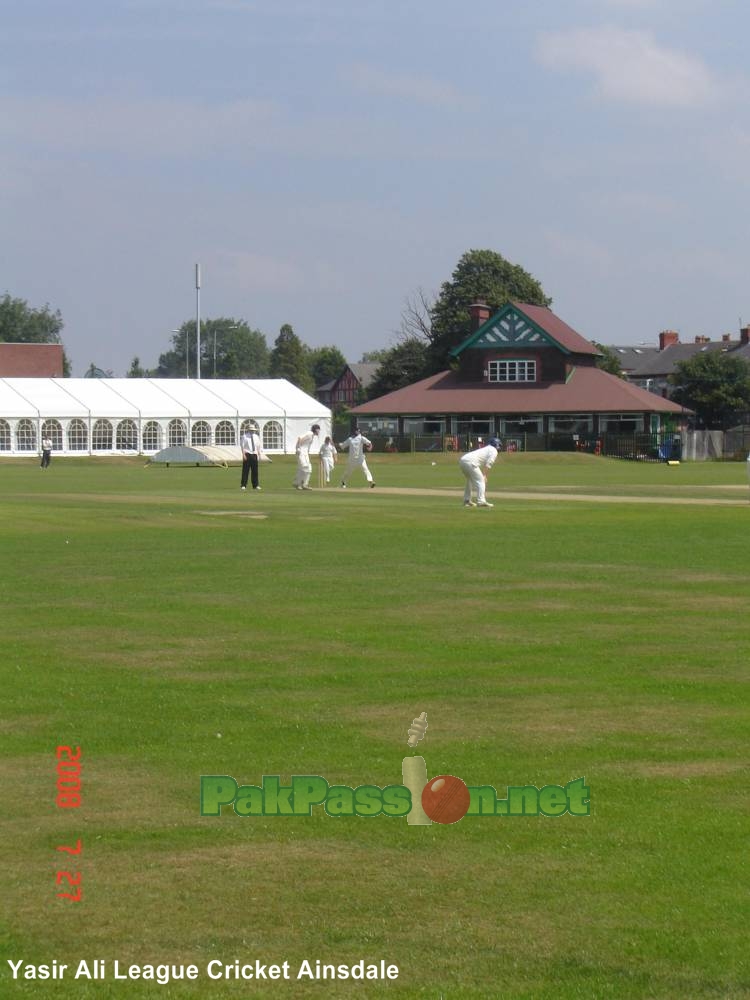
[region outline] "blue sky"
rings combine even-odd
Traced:
[[[655,343],[660,329],[677,329],[685,342],[702,333],[717,338],[750,321],[748,198],[750,182],[750,7],[742,0],[473,0],[471,5],[445,0],[115,0],[62,4],[57,0],[0,1],[3,29],[0,39],[0,292],[62,310],[63,338],[77,376],[92,362],[124,375],[134,354],[148,367],[169,347],[170,331],[195,315],[194,264],[202,264],[201,315],[242,317],[272,341],[285,322],[309,345],[337,344],[352,362],[365,350],[392,345],[406,298],[420,288],[435,293],[468,248],[491,248],[533,273],[553,300],[553,310],[586,337],[608,343]]]

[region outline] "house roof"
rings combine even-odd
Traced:
[[[373,380],[379,364],[375,363],[351,363],[347,365],[359,381],[362,388],[366,388]]]
[[[600,353],[594,344],[584,338],[546,307],[512,301],[491,317],[459,345],[449,353],[455,357],[471,346],[487,346],[491,344],[515,346],[522,342],[533,343],[535,336],[547,342],[552,342],[567,354],[583,354],[596,356]],[[524,318],[528,323],[528,336],[522,331],[518,334],[519,323],[523,324]],[[509,337],[514,338],[509,343]]]
[[[361,415],[395,415],[433,413],[457,414],[468,413],[530,413],[629,412],[684,413],[689,411],[675,403],[631,384],[593,366],[576,366],[566,381],[528,385],[521,383],[499,385],[495,383],[460,381],[458,373],[451,371],[443,372],[353,408],[351,412]]]
[[[677,364],[688,360],[700,353],[713,352],[729,353],[750,360],[750,345],[741,345],[736,341],[711,341],[707,343],[674,343],[661,350],[657,348],[626,348],[614,347],[610,349],[621,359],[622,366],[630,378],[665,377],[675,372]]]

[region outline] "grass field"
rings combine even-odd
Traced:
[[[376,489],[292,491],[292,459],[262,466],[263,494],[239,493],[239,470],[148,468],[136,460],[57,460],[43,473],[33,461],[3,460],[0,530],[2,565],[2,822],[5,868],[0,946],[0,998],[231,997],[555,998],[738,998],[750,996],[747,938],[750,500],[744,464],[647,465],[570,455],[504,456],[489,480],[494,510],[464,510],[454,456],[375,456]],[[254,785],[265,775],[318,775],[345,785],[400,783],[408,726],[424,710],[430,726],[420,747],[430,775],[456,774],[472,785],[559,785],[584,775],[592,797],[590,817],[466,817],[456,825],[409,826],[403,818],[266,817],[200,817],[199,776],[217,773]],[[211,981],[205,967],[213,961],[273,964],[381,962],[399,966],[396,981]],[[82,806],[68,810],[55,807],[55,747],[82,747]],[[115,959],[121,966],[196,963],[200,978],[163,985],[111,978]],[[7,960],[69,965],[63,981],[14,981]],[[81,871],[82,902],[56,898],[55,871]],[[79,961],[105,960],[105,980],[72,979]],[[74,860],[54,849],[80,838],[83,850]]]

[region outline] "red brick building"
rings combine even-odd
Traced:
[[[63,376],[63,346],[59,344],[13,343],[1,342],[0,347],[0,377],[32,377],[45,378]]]
[[[362,398],[362,394],[374,377],[379,365],[368,363],[353,363],[347,365],[341,374],[335,379],[317,388],[315,392],[316,398],[326,406],[339,410],[343,408],[349,409],[357,404]]]

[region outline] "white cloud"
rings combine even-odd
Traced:
[[[721,89],[704,63],[693,55],[658,44],[651,32],[610,27],[596,27],[546,33],[538,39],[537,56],[543,65],[555,70],[585,72],[594,75],[597,93],[605,98],[629,103],[659,107],[694,107],[716,101]]]
[[[364,91],[374,94],[399,98],[417,103],[453,109],[465,109],[470,103],[467,97],[461,94],[450,84],[432,77],[403,74],[394,74],[373,66],[361,63],[350,66],[346,72],[347,79],[355,86]]]

